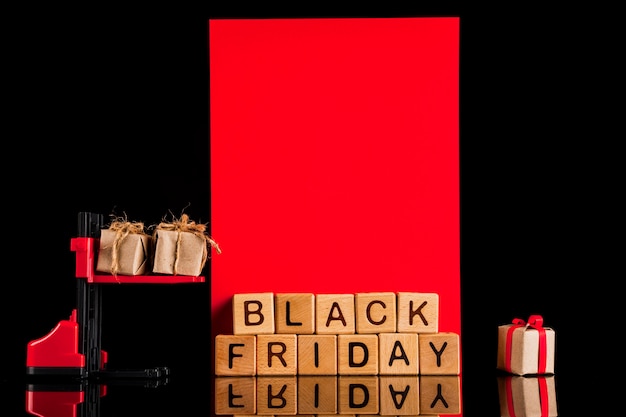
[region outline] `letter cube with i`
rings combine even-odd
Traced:
[[[398,312],[397,332],[419,333],[436,333],[438,330],[439,306],[439,297],[437,293],[398,292],[397,296]]]
[[[274,294],[270,292],[264,293],[234,294],[233,299],[233,335],[246,335],[271,334],[275,333]]]

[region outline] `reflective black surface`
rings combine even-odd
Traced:
[[[341,13],[320,9],[304,16],[380,16],[461,15],[461,147],[462,411],[464,416],[501,416],[496,356],[497,326],[538,313],[556,332],[555,390],[559,415],[595,414],[610,407],[619,412],[623,407],[604,391],[619,387],[601,373],[621,365],[617,324],[608,332],[600,326],[619,316],[614,299],[620,276],[608,267],[624,256],[614,250],[616,220],[612,217],[613,197],[620,194],[624,184],[614,185],[612,156],[623,154],[610,149],[622,127],[610,129],[610,121],[623,119],[599,92],[613,94],[612,61],[623,46],[613,48],[615,24],[607,20],[618,12],[586,6],[579,9],[524,5],[500,5],[496,8],[421,4],[399,10],[377,8]],[[6,120],[13,125],[4,136],[3,190],[5,252],[0,297],[1,335],[1,416],[27,415],[26,400],[30,382],[25,377],[26,343],[45,334],[75,307],[74,258],[68,247],[79,211],[130,213],[150,219],[160,218],[168,208],[205,222],[210,216],[208,149],[209,118],[206,37],[206,19],[216,17],[303,16],[299,10],[245,10],[237,6],[208,6],[167,11],[58,7],[53,10],[27,10],[13,17],[5,63],[10,90]],[[100,416],[149,415],[212,415],[213,401],[210,348],[210,285],[195,286],[107,288],[103,342],[114,368],[171,367],[169,383],[156,387],[109,384],[99,404]]]

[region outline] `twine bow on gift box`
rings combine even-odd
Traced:
[[[546,369],[547,357],[547,347],[546,332],[543,326],[543,318],[539,315],[531,315],[529,318],[527,324],[524,320],[517,318],[512,320],[513,325],[507,330],[505,365],[507,371],[511,373],[511,363],[512,341],[514,331],[519,328],[524,327],[531,327],[539,331],[538,374],[544,374]]]
[[[191,233],[202,239],[206,242],[205,250],[202,257],[201,265],[201,269],[203,268],[208,257],[209,248],[213,248],[219,254],[222,252],[219,246],[206,232],[206,225],[197,223],[189,220],[189,216],[187,214],[183,214],[179,220],[175,219],[171,222],[162,222],[157,226],[153,236],[156,238],[156,230],[174,231],[178,233],[175,252],[174,271],[175,276],[177,273],[177,265],[178,263],[181,244],[181,233],[186,232]]]
[[[119,250],[120,246],[126,237],[131,234],[145,234],[144,223],[140,222],[131,222],[124,220],[115,220],[110,225],[109,230],[114,231],[116,234],[112,246],[111,274],[117,276],[120,267],[119,260]]]

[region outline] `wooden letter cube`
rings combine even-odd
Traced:
[[[379,381],[380,387],[380,415],[395,416],[406,416],[410,415],[415,416],[419,415],[419,377],[415,375],[413,376],[381,376]]]
[[[354,294],[316,294],[316,334],[355,334],[355,309]]]
[[[352,335],[337,335],[338,353],[338,371],[340,375],[377,375],[379,366],[378,339],[378,335],[370,334],[360,335],[354,334]]]
[[[418,340],[418,334],[412,333],[382,333],[378,335],[379,341],[378,345],[379,355],[379,375],[419,375],[419,369]]]
[[[380,402],[379,399],[379,377],[375,376],[338,376],[338,413],[343,415],[346,414],[378,414]]]
[[[311,414],[337,414],[337,376],[300,376],[297,378],[298,390],[298,415]]]
[[[233,334],[238,335],[274,334],[275,330],[274,293],[233,294]]]
[[[427,293],[401,292],[397,294],[398,314],[397,332],[426,333],[436,333],[438,330],[439,306],[439,297],[437,293]]]
[[[252,376],[256,374],[256,337],[252,335],[235,336],[233,335],[217,335],[215,338],[215,374],[219,376]]]
[[[338,373],[337,366],[337,335],[298,335],[298,374],[303,375],[335,375]]]
[[[419,348],[419,363],[420,375],[460,375],[460,356],[459,335],[452,332],[442,332],[433,334],[420,334],[418,342]]]
[[[271,335],[257,335],[257,375],[297,375],[297,335],[293,334],[273,334]]]
[[[276,294],[275,299],[275,323],[276,333],[287,334],[315,334],[315,296],[311,293],[285,293],[283,294]]]
[[[215,378],[215,415],[222,415],[245,414],[256,414],[256,395],[257,391],[256,384],[256,377],[245,377],[237,376],[235,377],[223,377]]]
[[[295,376],[257,376],[257,414],[284,415],[295,415],[297,412],[297,380]]]
[[[443,376],[430,376],[420,376],[420,389],[419,394],[421,414],[461,414],[461,399],[460,376],[453,376],[449,375]]]
[[[369,333],[389,333],[396,332],[396,294],[392,292],[379,292],[377,293],[357,293],[355,296],[356,322],[356,333],[364,334]]]

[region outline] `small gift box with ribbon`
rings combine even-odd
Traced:
[[[543,326],[543,318],[539,315],[531,315],[527,322],[517,318],[513,320],[511,324],[503,325],[498,327],[498,337],[497,368],[508,373],[518,375],[535,375],[554,374],[555,330]]]
[[[206,225],[190,221],[188,215],[184,214],[180,219],[174,219],[172,223],[162,222],[154,229],[153,236],[154,254],[152,271],[155,273],[176,275],[199,276],[208,258],[210,248],[215,249],[217,253],[222,253],[216,242],[206,234]]]
[[[557,405],[555,387],[555,375],[549,376],[508,376],[498,377],[498,385],[500,412],[501,417],[557,417]]]
[[[100,272],[109,273],[113,275],[141,275],[145,273],[149,270],[149,263],[151,251],[151,238],[144,230],[144,224],[140,222],[130,222],[123,219],[119,219],[111,222],[109,229],[102,229],[100,239],[96,271]]]

